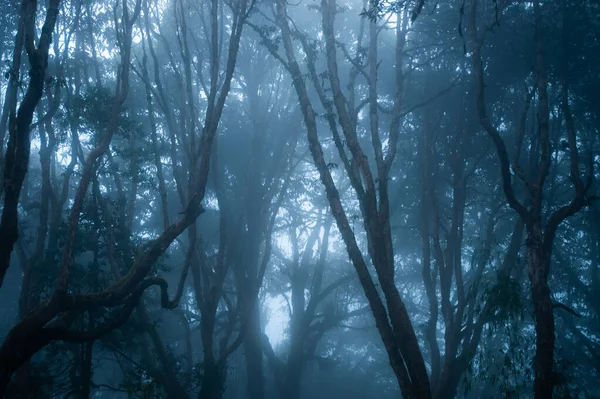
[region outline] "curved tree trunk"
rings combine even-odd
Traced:
[[[542,12],[539,0],[533,0],[535,60],[535,89],[537,93],[537,133],[535,137],[540,146],[535,148],[539,153],[539,161],[533,167],[533,176],[527,176],[519,166],[518,157],[511,163],[505,142],[500,133],[488,117],[485,100],[485,79],[481,52],[486,34],[496,23],[478,30],[477,25],[477,9],[478,1],[474,0],[470,9],[471,41],[473,45],[473,66],[477,100],[477,110],[480,122],[494,143],[500,163],[503,189],[508,203],[519,215],[526,226],[527,232],[526,245],[527,249],[528,271],[534,308],[536,339],[534,395],[536,399],[552,398],[555,381],[554,368],[554,354],[555,330],[551,296],[548,280],[554,239],[559,225],[567,218],[574,215],[590,202],[586,195],[593,179],[592,170],[585,185],[582,180],[575,127],[569,104],[567,74],[566,69],[563,65],[561,88],[562,107],[566,128],[566,139],[570,165],[569,177],[574,187],[574,195],[569,203],[557,208],[547,216],[543,214],[546,207],[544,200],[544,187],[552,165],[550,128],[549,123],[550,116],[547,69],[544,57],[545,39],[542,29]],[[525,185],[531,204],[522,202],[516,196],[512,180],[513,171]],[[547,221],[543,228],[542,220]],[[531,159],[538,160],[537,156]]]
[[[23,0],[21,4],[21,12],[18,32],[22,33],[23,37],[17,35],[14,58],[19,58],[22,50],[18,42],[23,39],[23,45],[28,53],[30,66],[29,76],[30,78],[27,90],[16,114],[10,111],[8,125],[9,138],[4,167],[4,206],[0,222],[0,288],[10,263],[11,255],[14,245],[18,238],[18,206],[22,185],[29,166],[30,144],[30,130],[34,112],[43,94],[48,62],[48,52],[57,18],[60,0],[49,0],[46,15],[37,49],[34,42],[37,5],[37,0]],[[15,99],[6,99],[12,101]]]

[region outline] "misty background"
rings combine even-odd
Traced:
[[[600,157],[600,5],[592,0],[7,0],[0,2],[1,108],[0,125],[0,398],[95,398],[306,399],[597,398],[600,387],[600,209],[597,182]]]

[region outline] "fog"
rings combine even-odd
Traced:
[[[0,103],[0,398],[339,399],[596,398],[600,387],[600,210],[598,186],[600,155],[600,6],[589,0],[45,0],[0,1]]]

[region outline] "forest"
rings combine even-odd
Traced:
[[[0,11],[0,398],[139,399],[367,399],[600,398],[600,107],[600,2],[587,0],[1,0]]]

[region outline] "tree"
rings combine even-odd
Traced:
[[[554,382],[554,346],[555,342],[553,304],[548,281],[554,241],[559,225],[567,218],[574,215],[589,203],[588,193],[594,174],[591,168],[587,171],[588,178],[583,179],[580,168],[580,158],[575,127],[568,98],[568,81],[563,70],[560,85],[561,106],[567,134],[566,140],[570,165],[569,175],[574,187],[573,197],[567,204],[559,207],[553,206],[547,216],[544,201],[544,187],[552,165],[552,154],[550,130],[550,109],[548,91],[548,74],[545,60],[542,9],[538,1],[534,1],[535,51],[535,88],[529,90],[525,103],[522,122],[515,134],[518,136],[514,159],[511,163],[503,137],[488,116],[485,99],[484,67],[481,53],[485,36],[498,21],[479,28],[477,22],[478,2],[474,0],[469,11],[470,34],[473,56],[473,67],[477,96],[477,107],[480,123],[493,141],[497,151],[500,163],[503,189],[509,205],[518,213],[526,228],[527,265],[534,308],[536,333],[535,378],[534,388],[536,398],[552,397]],[[527,111],[535,90],[537,105],[537,136],[534,151],[539,151],[539,160],[536,171],[531,171],[529,175],[520,167],[519,161],[525,128]],[[513,180],[513,174],[523,182],[528,197],[523,201],[516,197]],[[509,6],[510,2],[504,2],[498,7],[501,11]]]
[[[325,0],[309,2],[77,0],[59,3],[53,30],[42,30],[50,2],[33,12],[19,14],[20,5],[32,12],[37,2],[7,2],[0,5],[1,92],[0,146],[8,175],[19,185],[19,193],[2,185],[3,212],[15,221],[16,231],[0,220],[0,230],[19,233],[2,242],[7,256],[0,286],[0,388],[4,398],[70,397],[260,399],[389,397],[592,396],[598,384],[598,205],[594,201],[598,143],[598,44],[593,33],[599,9],[593,2],[455,2]],[[40,55],[43,34],[51,34],[41,91],[24,130],[12,129],[37,77],[27,74],[32,65],[24,42],[31,40]]]
[[[8,117],[8,125],[9,141],[3,167],[4,177],[3,183],[4,205],[0,222],[0,288],[10,264],[10,258],[14,245],[18,238],[18,214],[17,210],[22,186],[29,163],[30,139],[30,127],[36,107],[42,97],[46,78],[46,71],[48,64],[48,54],[59,9],[60,0],[49,1],[44,22],[37,46],[35,44],[35,30],[37,7],[37,0],[23,0],[21,4],[17,35],[15,39],[15,44],[8,88],[5,103],[6,109],[3,113],[3,118]],[[17,110],[17,87],[21,63],[21,55],[24,48],[27,53],[30,67],[27,91]],[[0,129],[4,130],[4,122]]]
[[[388,139],[390,143],[384,152],[379,130],[376,92],[377,68],[377,28],[375,20],[370,22],[369,56],[367,60],[369,96],[366,101],[369,106],[370,131],[375,160],[376,179],[373,174],[364,149],[358,139],[356,118],[353,107],[349,110],[340,83],[333,27],[337,8],[335,1],[321,1],[322,25],[326,49],[327,73],[333,96],[333,101],[345,142],[340,137],[333,115],[330,116],[330,126],[339,155],[359,202],[368,241],[368,252],[374,267],[385,300],[385,304],[374,282],[357,241],[323,153],[323,149],[319,139],[315,113],[295,54],[285,1],[278,1],[276,8],[276,20],[280,29],[285,55],[280,57],[271,45],[272,52],[289,70],[299,99],[306,127],[310,151],[326,191],[331,211],[342,236],[374,316],[392,366],[404,397],[431,397],[428,376],[416,336],[405,305],[395,284],[395,269],[390,224],[388,188],[389,171],[396,154],[399,122],[401,117],[402,69],[397,67],[397,86]],[[398,35],[396,53],[397,60],[401,61],[403,37],[402,24],[397,24]],[[321,101],[329,114],[334,111],[329,100],[321,97]]]

